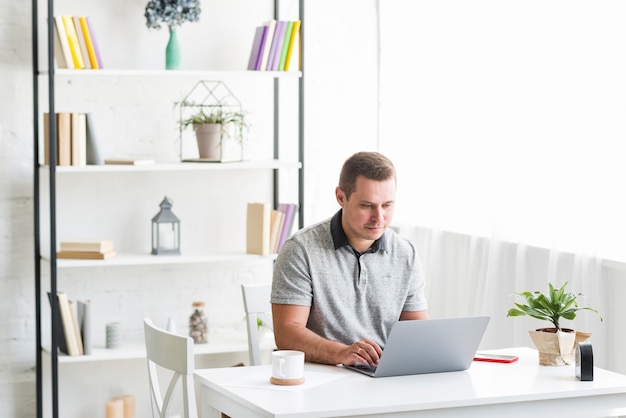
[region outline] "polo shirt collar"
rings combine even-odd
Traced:
[[[342,209],[338,209],[340,210],[331,218],[330,228],[335,250],[345,246],[350,246],[348,239],[343,229],[341,221],[342,217]],[[380,250],[387,251],[386,238],[385,232],[380,238],[376,240],[367,252],[376,252]]]

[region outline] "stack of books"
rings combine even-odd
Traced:
[[[247,68],[248,70],[269,71],[288,71],[292,68],[300,69],[300,57],[299,37],[301,21],[283,21],[271,20],[256,28]]]
[[[252,254],[266,255],[278,253],[285,241],[291,234],[298,205],[294,203],[280,203],[277,209],[271,209],[270,203],[258,203],[248,203],[246,231],[247,231],[246,244],[246,249],[247,253]]]
[[[65,241],[60,243],[60,250],[57,254],[57,258],[66,259],[109,259],[115,257],[114,245],[112,240],[97,240],[95,241]]]
[[[102,61],[91,19],[87,16],[83,16],[61,15],[63,16],[54,16],[55,28],[54,53],[58,68],[67,69],[99,69],[103,68]]]
[[[58,326],[57,333],[59,337],[58,345],[60,351],[71,356],[91,354],[92,343],[91,342],[91,306],[89,300],[80,300],[76,302],[69,299],[68,295],[64,292],[59,291],[57,294],[58,312],[57,321]],[[48,292],[48,296],[51,304],[53,303],[52,295]]]

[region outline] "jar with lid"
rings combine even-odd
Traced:
[[[193,311],[189,319],[189,336],[193,339],[194,343],[208,343],[208,322],[205,314],[204,313],[205,302],[197,301],[192,303]]]

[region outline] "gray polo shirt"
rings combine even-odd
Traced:
[[[389,229],[384,234],[367,252],[360,254],[350,246],[342,227],[340,210],[331,218],[298,231],[284,243],[274,267],[271,303],[311,306],[307,327],[319,335],[331,340],[351,344],[362,338],[369,338],[383,347],[392,326],[399,318],[402,311],[418,311],[428,309],[424,294],[425,282],[419,257],[413,244]]]

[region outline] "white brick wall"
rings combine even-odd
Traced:
[[[35,335],[33,302],[34,294],[33,276],[32,167],[32,93],[30,31],[30,2],[25,0],[0,0],[0,293],[3,297],[0,303],[0,416],[22,418],[35,416],[35,387],[34,383]]]
[[[29,418],[35,416],[35,349],[33,241],[33,145],[31,30],[31,0],[0,0],[0,293],[3,297],[0,303],[0,418]],[[174,316],[179,327],[184,327],[189,309],[189,299],[204,298],[213,328],[242,326],[243,313],[239,309],[239,282],[258,280],[269,272],[264,268],[215,266],[208,268],[194,266],[177,271],[175,283],[169,268],[140,269],[124,269],[124,276],[114,280],[114,292],[100,287],[106,276],[100,272],[74,270],[61,278],[76,297],[90,297],[98,305],[99,315],[94,322],[95,340],[103,339],[103,324],[116,312],[129,336],[139,337],[141,327],[127,319],[150,313],[157,323],[165,323],[168,316]],[[354,65],[363,59],[362,43],[359,48],[359,58],[347,59],[348,48],[333,49],[336,38],[334,23],[329,27],[319,27],[318,32],[309,23],[311,51],[325,67],[323,77],[312,78],[308,99],[319,103],[319,109],[307,108],[311,144],[306,152],[315,150],[306,160],[310,171],[306,193],[323,196],[319,199],[311,198],[305,210],[311,221],[331,215],[327,209],[316,212],[318,202],[332,202],[332,192],[337,173],[328,171],[328,153],[320,153],[328,145],[352,148],[339,153],[346,155],[355,149],[343,138],[356,138],[360,147],[371,149],[375,147],[375,137],[369,133],[370,125],[364,124],[360,133],[342,117],[340,126],[329,126],[329,111],[352,115],[356,119],[374,119],[376,107],[368,106],[365,113],[332,95],[337,83],[358,95],[361,104],[365,103],[363,85],[373,83],[375,75],[371,70],[364,83],[356,77]],[[115,25],[134,29],[137,35],[128,37],[128,47],[106,57],[106,63],[121,69],[129,62],[131,68],[158,68],[162,60],[161,54],[166,41],[166,32],[147,32],[143,26],[143,1],[114,0],[109,2],[56,0],[55,13],[77,13],[72,5],[78,4],[82,13],[99,16],[97,30],[106,31]],[[215,64],[220,54],[249,49],[252,33],[232,32],[232,19],[242,20],[241,10],[248,10],[245,24],[254,27],[262,13],[254,7],[263,2],[248,2],[253,8],[234,7],[234,11],[225,10],[225,6],[241,0],[203,2],[203,18],[207,26],[218,28],[221,38],[198,35],[199,27],[191,26],[180,34],[182,41],[195,46],[201,38],[205,50],[191,68],[204,68]],[[334,14],[354,15],[354,9],[360,14],[352,20],[357,23],[364,17],[367,24],[363,31],[368,33],[374,6],[372,1],[353,0],[338,5],[328,0],[307,5],[307,20],[321,22],[331,8]],[[187,86],[179,87],[172,83],[162,89],[170,89],[166,111],[151,117],[164,124],[151,128],[150,133],[170,131],[174,126],[166,121],[172,116],[170,101],[179,99],[178,92],[187,92]],[[136,99],[152,89],[150,80],[131,86],[122,102],[126,110],[141,115],[142,108]],[[98,109],[101,104],[87,100],[86,91],[79,82],[72,88],[77,91],[79,102],[87,103],[90,109]],[[237,68],[248,59],[239,55],[226,60],[226,68]],[[243,88],[241,100],[252,101],[263,94]],[[99,13],[102,6],[131,13],[122,20],[122,13]],[[124,126],[125,133],[140,133],[138,123]],[[105,117],[117,118],[115,111],[104,107]],[[261,117],[256,123],[265,129],[268,125]],[[334,82],[325,85],[326,70]],[[118,128],[111,124],[111,135],[116,137]],[[185,58],[190,59],[190,48],[184,48]],[[134,41],[149,48],[133,48]],[[163,148],[158,155],[165,155],[172,150]],[[45,13],[45,6],[40,4],[40,14]],[[105,90],[109,81],[98,86]],[[336,154],[337,164],[344,158]],[[173,283],[177,284],[175,292],[171,292]],[[110,50],[103,39],[105,50]]]

